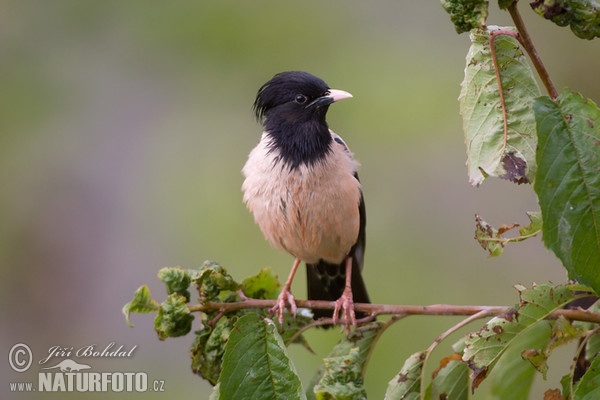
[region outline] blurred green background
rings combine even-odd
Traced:
[[[133,357],[124,359],[87,359],[94,371],[143,371],[165,382],[165,393],[143,393],[144,398],[207,398],[212,387],[190,371],[188,351],[192,336],[159,342],[152,328],[152,316],[133,316],[134,329],[127,327],[120,311],[138,286],[147,283],[158,300],[166,294],[155,276],[159,268],[170,265],[199,266],[206,258],[222,263],[240,280],[269,265],[284,279],[293,259],[269,247],[241,200],[241,166],[262,132],[250,112],[256,90],[276,72],[293,69],[306,70],[326,80],[330,86],[352,92],[355,98],[330,108],[329,123],[345,139],[360,161],[368,214],[365,278],[374,302],[397,304],[514,304],[518,299],[512,284],[565,280],[564,270],[537,238],[510,247],[501,258],[489,259],[473,240],[475,212],[493,224],[527,222],[526,211],[538,209],[531,187],[490,180],[477,189],[468,186],[457,98],[469,42],[467,35],[458,36],[438,1],[245,1],[6,1],[0,2],[0,288],[2,319],[0,334],[2,399],[20,399],[43,396],[9,392],[8,382],[37,381],[38,363],[51,346],[78,347],[95,344],[101,349],[111,342],[130,348],[137,344]],[[557,88],[569,87],[600,101],[600,42],[583,41],[533,14],[525,2],[519,7]],[[387,384],[410,354],[429,345],[437,335],[458,321],[454,318],[412,317],[395,324],[382,338],[372,358],[365,384],[371,399],[382,398]],[[339,335],[338,330],[308,332],[307,336],[316,354],[295,346],[289,349],[304,381],[308,381]],[[32,348],[35,363],[27,373],[17,374],[5,362],[11,346],[22,341]],[[536,382],[536,398],[566,372],[567,364],[551,365],[549,382]],[[58,394],[52,398],[121,398],[131,394]],[[489,24],[509,24],[506,15],[493,7]],[[304,272],[293,286],[297,298],[305,298]],[[447,355],[451,338],[436,354]]]

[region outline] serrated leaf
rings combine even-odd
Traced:
[[[561,285],[555,286],[548,284],[536,285],[529,289],[517,287],[520,293],[520,304],[515,308],[510,309],[505,313],[497,316],[488,321],[481,330],[467,335],[463,359],[473,371],[472,376],[473,388],[477,387],[515,340],[535,328],[535,324],[543,322],[546,317],[554,311],[562,307],[575,299],[588,296],[588,293],[574,294],[572,291],[582,289],[581,285]]]
[[[366,392],[364,386],[364,368],[369,358],[374,343],[378,337],[379,332],[384,325],[380,322],[372,322],[358,327],[338,343],[323,361],[323,366],[313,381],[318,380],[313,389],[316,399],[344,399],[353,400],[366,399]]]
[[[154,327],[160,340],[164,340],[169,337],[176,337],[185,335],[190,332],[192,323],[194,317],[190,312],[187,306],[187,302],[185,297],[177,293],[173,293],[161,304],[154,322]]]
[[[507,132],[505,144],[504,122],[497,80],[490,49],[490,30],[499,29],[491,26],[489,30],[473,30],[470,36],[472,43],[466,58],[465,76],[461,86],[459,101],[467,150],[467,164],[469,180],[472,185],[480,185],[487,176],[500,177],[518,183],[532,182],[536,168],[535,155],[536,141],[535,122],[531,106],[535,98],[540,95],[540,91],[530,67],[515,38],[505,35],[498,35],[495,39],[495,46],[507,117]],[[500,28],[504,30],[511,30],[514,28]]]
[[[301,383],[294,366],[288,355],[284,344],[277,331],[275,324],[271,320],[259,318],[256,314],[252,313],[243,316],[236,322],[229,338],[223,358],[223,367],[220,379],[220,399],[251,399],[255,400],[288,399],[305,399]]]
[[[600,294],[600,274],[597,269],[600,264],[600,109],[590,100],[585,99],[579,94],[566,90],[554,101],[547,97],[543,97],[537,100],[534,106],[539,138],[537,157],[539,167],[534,188],[537,193],[544,221],[543,230],[543,240],[546,246],[553,251],[567,269],[570,278],[592,287],[596,292]]]
[[[572,396],[574,400],[592,400],[600,398],[600,357],[596,357],[592,362],[590,366],[577,385]]]
[[[600,37],[600,5],[598,2],[589,0],[536,0],[531,3],[531,7],[536,13],[560,26],[565,26],[569,25],[574,34],[579,37],[585,39],[592,39],[596,37]]]
[[[420,399],[421,384],[421,380],[423,365],[427,355],[427,351],[423,351],[412,354],[405,362],[403,366],[397,375],[389,381],[385,396],[385,400],[415,400]]]
[[[442,359],[440,367],[436,371],[430,385],[430,390],[429,399],[446,399],[459,400],[468,399],[469,395],[469,368],[462,360],[460,354],[455,354],[452,356]]]
[[[148,313],[155,312],[159,309],[159,305],[156,301],[151,298],[150,291],[147,285],[143,285],[134,292],[134,296],[131,302],[127,302],[122,309],[122,312],[124,315],[127,323],[129,327],[134,327],[130,320],[130,313]]]
[[[247,278],[242,281],[241,288],[244,294],[250,298],[259,299],[274,299],[278,296],[280,288],[280,284],[276,276],[272,272],[271,268],[262,268],[257,275]]]
[[[441,0],[442,7],[448,12],[458,34],[459,33],[467,32],[473,29],[482,28],[485,24],[489,12],[487,0]]]
[[[189,287],[191,283],[191,279],[189,273],[185,270],[178,266],[170,267],[161,268],[158,273],[158,278],[167,285],[167,294],[177,293],[185,297],[188,303],[190,300],[190,296]]]

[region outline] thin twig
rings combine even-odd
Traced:
[[[421,370],[423,375],[426,369],[425,367],[430,355],[437,346],[440,343],[449,336],[458,330],[472,322],[478,319],[485,318],[494,314],[490,314],[489,310],[483,310],[464,319],[447,330],[439,335],[435,340],[426,350],[425,357],[423,361],[423,366]],[[421,391],[421,396],[423,399],[425,394],[424,391],[426,386],[422,384]],[[424,380],[422,375],[421,382],[425,381]]]
[[[408,316],[412,315],[443,316],[469,316],[485,311],[489,316],[498,315],[510,309],[506,306],[489,306],[455,305],[442,304],[421,306],[413,305],[395,305],[377,304],[355,303],[355,310],[374,315],[395,315]],[[269,300],[249,299],[244,301],[228,303],[207,302],[207,303],[189,306],[190,312],[232,312],[244,309],[257,308],[261,309],[272,308],[277,300]],[[600,323],[600,313],[591,312],[583,309],[560,309],[553,312],[546,318],[555,319],[561,316],[569,320],[575,320],[596,323]],[[296,305],[301,308],[333,310],[336,302],[311,300],[296,300]]]
[[[537,72],[549,95],[552,99],[556,99],[558,97],[558,93],[535,47],[517,7],[517,0],[508,7],[508,11],[519,33],[519,41],[525,49],[529,56]]]

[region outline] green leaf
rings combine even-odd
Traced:
[[[208,400],[219,400],[220,394],[220,384],[216,384],[213,388]]]
[[[600,356],[600,332],[597,332],[591,336],[586,345],[585,352],[586,350],[586,360],[589,361],[595,357]]]
[[[505,246],[508,242],[508,240],[502,236],[502,233],[511,229],[519,225],[514,224],[510,227],[505,228],[501,232],[485,221],[477,214],[475,216],[476,225],[475,238],[483,249],[487,251],[491,257],[493,257],[501,255]]]
[[[584,329],[561,316],[552,321],[552,330],[549,344],[545,351],[548,356],[552,350],[558,347],[566,344],[573,340],[581,337],[584,333]]]
[[[159,308],[159,304],[155,300],[151,299],[150,291],[147,285],[143,285],[135,291],[132,301],[125,304],[122,309],[122,313],[124,314],[128,326],[133,327],[133,325],[130,320],[130,313],[149,313],[157,311]]]
[[[276,299],[279,293],[280,288],[280,284],[276,276],[272,272],[271,268],[262,268],[257,275],[244,279],[241,285],[241,288],[244,294],[248,297],[256,299]]]
[[[213,327],[207,324],[203,324],[203,328],[196,332],[196,336],[190,350],[192,361],[192,371],[197,373],[212,384],[217,385],[221,371],[223,356],[227,342],[234,324],[238,320],[237,316],[232,318],[227,315],[223,315],[217,321]]]
[[[323,361],[324,365],[317,375],[318,382],[313,389],[316,399],[346,399],[351,400],[366,399],[366,392],[364,388],[364,370],[374,344],[384,324],[380,322],[373,322],[357,328],[346,337],[340,341]]]
[[[476,225],[475,238],[483,249],[489,252],[491,257],[502,255],[505,245],[511,242],[518,242],[536,236],[541,230],[541,214],[538,212],[528,212],[527,214],[531,222],[528,226],[519,228],[519,236],[509,237],[504,237],[505,232],[506,233],[520,226],[515,223],[508,225],[502,225],[497,229],[485,221],[477,214],[475,216]]]
[[[502,9],[506,9],[514,3],[515,3],[519,0],[498,0],[499,8]]]
[[[167,285],[167,294],[177,293],[185,297],[188,303],[190,300],[190,296],[189,287],[191,283],[191,279],[189,273],[185,270],[178,266],[174,267],[166,267],[159,270],[158,275],[159,279]]]
[[[573,364],[570,369],[569,374],[563,376],[561,382],[563,390],[563,396],[570,399],[572,398],[571,393],[572,388],[577,388],[577,384],[581,381],[582,374],[587,370],[594,359],[600,356],[600,334],[597,330],[598,325],[591,322],[577,321],[573,321],[574,328],[578,329],[584,333],[586,341],[584,347],[578,347],[579,353],[576,353],[573,360]],[[587,311],[597,313],[600,311],[600,301],[597,301],[587,308]],[[573,307],[572,303],[569,308]],[[573,382],[575,378],[577,381]]]
[[[195,272],[191,277],[192,281],[196,284],[202,301],[223,301],[234,292],[240,289],[240,286],[227,271],[224,267],[214,262],[209,261],[205,261],[200,270]]]
[[[573,400],[592,400],[600,398],[600,355],[595,358],[586,372],[578,383],[574,391]]]
[[[467,150],[467,164],[469,180],[472,185],[480,185],[487,176],[498,177],[517,183],[527,183],[533,180],[536,168],[535,153],[537,139],[535,133],[535,123],[532,107],[534,99],[540,95],[540,90],[525,56],[519,47],[517,40],[505,34],[499,34],[495,39],[495,47],[506,112],[507,132],[505,144],[504,121],[500,95],[490,48],[490,31],[514,31],[514,28],[506,28],[490,27],[489,30],[473,30],[470,36],[472,43],[466,58],[465,76],[461,86],[459,101]]]
[[[519,336],[510,346],[500,358],[489,375],[489,392],[485,394],[482,398],[491,399],[496,399],[527,400],[536,372],[530,361],[522,357],[524,352],[538,348],[545,348],[548,342],[550,329],[548,321],[542,321],[531,326],[527,333]]]
[[[430,399],[446,399],[459,400],[468,399],[469,395],[469,369],[466,364],[462,361],[459,353],[452,356],[442,359],[439,369],[435,371],[430,386]]]
[[[544,221],[543,230],[543,240],[546,246],[553,251],[567,269],[570,278],[592,287],[596,292],[600,294],[600,274],[597,269],[600,264],[600,109],[590,100],[585,99],[579,94],[566,90],[554,101],[547,97],[543,97],[537,100],[534,107],[539,138],[537,157],[539,167],[534,188],[538,196]]]
[[[520,293],[520,303],[517,307],[510,309],[505,313],[497,316],[488,321],[481,330],[467,335],[463,359],[473,371],[472,376],[473,388],[477,387],[488,374],[501,357],[514,342],[524,335],[528,335],[537,323],[547,324],[544,320],[551,313],[578,298],[590,296],[588,292],[574,295],[573,291],[583,289],[582,285],[561,285],[555,286],[548,284],[534,285],[530,290],[518,285],[517,289]],[[549,338],[551,333],[549,328],[547,334]]]
[[[569,25],[574,34],[579,37],[585,39],[592,39],[596,37],[600,37],[600,5],[598,2],[589,0],[536,0],[531,3],[531,7],[536,13],[560,26],[565,26]]]
[[[538,232],[541,232],[543,225],[542,214],[538,211],[536,212],[527,212],[530,221],[529,225],[521,227],[519,230],[520,236],[530,236],[537,235]]]
[[[174,293],[169,295],[165,301],[160,304],[157,317],[155,319],[154,326],[160,340],[164,340],[168,337],[176,337],[186,335],[191,329],[191,325],[194,317],[190,312],[187,306],[187,302],[185,297],[176,293]]]
[[[251,399],[255,400],[288,399],[306,399],[299,377],[273,322],[267,319],[262,319],[253,313],[242,316],[235,324],[228,341],[223,358],[223,367],[220,379],[220,399]]]
[[[595,331],[589,338],[586,343],[585,350],[585,360],[590,361],[594,358],[600,355],[600,331]],[[589,330],[593,331],[598,325],[593,323],[587,322],[574,322],[577,326],[584,330]],[[600,300],[599,300],[586,309],[591,312],[600,313]]]
[[[420,399],[422,368],[427,355],[427,351],[420,351],[412,355],[405,361],[403,366],[398,374],[393,379],[389,381],[385,396],[385,400],[415,400]]]
[[[469,32],[470,30],[484,27],[488,14],[488,0],[441,0],[442,7],[450,16],[451,20],[455,27],[457,33]]]

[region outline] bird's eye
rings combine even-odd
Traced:
[[[307,97],[301,94],[297,94],[299,95],[296,95],[294,101],[299,104],[303,104],[306,103],[307,99]]]

